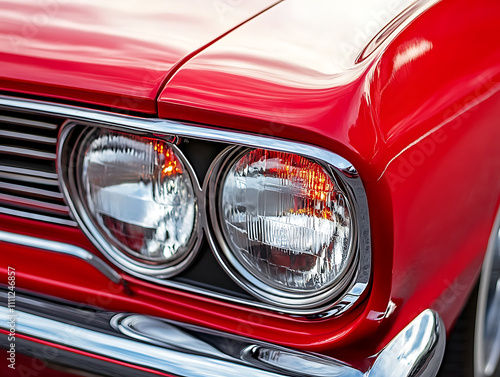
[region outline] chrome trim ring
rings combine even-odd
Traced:
[[[180,150],[172,143],[170,139],[166,140],[155,134],[156,139],[168,141],[187,171],[193,185],[196,203],[196,217],[192,234],[180,260],[175,260],[169,263],[153,264],[148,264],[120,250],[119,246],[115,244],[107,237],[103,233],[88,214],[89,210],[81,197],[81,187],[77,161],[81,146],[85,144],[86,139],[92,136],[93,131],[99,128],[111,129],[121,131],[115,128],[105,127],[98,124],[86,125],[71,121],[67,121],[61,127],[57,147],[57,170],[61,184],[61,188],[68,204],[76,220],[89,239],[116,265],[126,271],[132,271],[140,274],[162,278],[167,278],[176,275],[188,267],[197,255],[202,241],[201,214],[199,210],[202,196],[200,187],[193,169]],[[66,153],[67,144],[76,131],[78,139],[70,153]]]
[[[366,193],[358,173],[351,163],[331,151],[312,145],[250,133],[221,129],[162,119],[144,118],[91,109],[40,101],[14,98],[0,94],[0,108],[13,109],[32,114],[55,115],[67,118],[70,122],[88,126],[99,126],[140,135],[161,135],[166,141],[175,142],[180,137],[184,137],[213,142],[223,143],[246,147],[270,149],[278,151],[295,153],[312,159],[333,167],[338,177],[344,184],[346,192],[356,202],[358,230],[358,239],[359,259],[356,271],[352,281],[343,294],[327,305],[314,308],[283,308],[264,302],[255,301],[209,291],[205,289],[194,287],[178,282],[149,275],[130,269],[125,270],[132,275],[157,284],[202,294],[231,302],[294,315],[307,316],[311,318],[322,318],[341,315],[362,299],[366,295],[371,275],[371,241]],[[208,226],[206,214],[205,195],[200,195],[199,200],[200,226],[204,227],[211,249],[219,247],[210,231],[206,230]],[[94,236],[84,227],[83,230],[91,240]],[[76,218],[78,212],[70,206]],[[101,252],[106,253],[96,244]]]
[[[481,273],[476,315],[474,347],[474,362],[475,376],[480,377],[493,376],[496,371],[498,373],[500,357],[500,210],[499,208],[495,221],[488,245]]]
[[[229,147],[216,158],[209,170],[209,174],[204,185],[204,190],[208,198],[207,216],[211,219],[210,227],[211,235],[218,241],[211,243],[214,254],[221,265],[231,278],[244,289],[253,295],[268,303],[286,308],[293,308],[300,307],[306,309],[316,308],[332,302],[342,292],[346,289],[351,282],[358,262],[357,237],[356,221],[353,221],[350,237],[349,261],[343,273],[330,284],[318,290],[310,291],[301,291],[271,286],[263,282],[255,275],[245,267],[233,251],[228,241],[228,236],[223,225],[222,212],[220,200],[222,185],[229,170],[238,159],[253,148]],[[324,168],[344,194],[343,185],[339,183],[336,174],[332,174],[332,168],[314,160]],[[352,218],[356,218],[356,211],[352,204],[353,199],[347,195],[349,210]]]

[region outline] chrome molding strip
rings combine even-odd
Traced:
[[[285,152],[293,150],[297,154],[324,161],[353,176],[357,174],[352,165],[345,159],[325,149],[301,143],[264,136],[247,133],[195,126],[190,124],[161,119],[142,118],[112,113],[98,110],[77,108],[73,106],[16,98],[0,95],[0,108],[11,109],[38,114],[63,117],[76,121],[80,121],[84,123],[93,122],[113,129],[117,127],[122,130],[152,134],[172,135],[195,138],[201,140],[214,141],[251,147],[256,146]]]
[[[39,238],[13,233],[2,231],[0,231],[0,242],[4,242],[33,248],[41,250],[63,254],[78,258],[88,263],[94,267],[115,283],[120,283],[121,279],[120,275],[99,258],[88,251],[77,246]]]
[[[110,261],[130,274],[154,283],[199,293],[237,303],[290,314],[323,318],[329,316],[338,316],[349,309],[365,295],[370,281],[371,271],[371,241],[366,193],[357,171],[347,160],[328,150],[299,142],[237,131],[220,129],[161,119],[143,118],[84,108],[32,100],[21,99],[0,95],[0,108],[8,109],[33,114],[62,117],[67,119],[65,126],[77,123],[84,126],[103,127],[119,131],[158,137],[158,135],[169,140],[185,137],[246,147],[255,147],[298,154],[315,160],[332,167],[348,196],[353,202],[358,225],[356,230],[357,266],[354,276],[343,294],[334,301],[314,308],[296,308],[282,307],[268,303],[243,299],[228,295],[224,295],[193,287],[170,280],[165,280],[139,273],[122,265],[107,253],[106,249],[87,228],[85,222],[81,221],[71,200],[66,193],[66,199],[74,216],[82,229],[104,255],[109,256]],[[205,230],[211,249],[219,247],[208,227],[208,215],[200,210],[202,226]],[[200,209],[206,209],[205,203],[199,202]],[[64,132],[64,124],[60,131]]]
[[[16,294],[16,333],[33,338],[24,350],[20,344],[15,350],[21,353],[48,345],[37,343],[37,339],[73,349],[87,353],[87,361],[79,365],[83,369],[92,370],[92,364],[98,362],[96,356],[103,356],[110,360],[106,365],[106,370],[110,371],[119,366],[114,363],[124,362],[131,366],[186,377],[205,377],[212,376],[227,377],[240,376],[273,377],[283,376],[326,377],[340,376],[347,377],[431,377],[437,373],[444,352],[445,340],[445,330],[440,317],[432,310],[425,310],[404,329],[377,355],[372,358],[374,364],[367,370],[358,370],[336,359],[317,354],[304,352],[226,333],[145,315],[120,313],[114,314],[97,309],[45,301]],[[7,306],[7,292],[1,290],[2,303],[0,309],[0,328],[8,330],[8,319],[12,314]],[[55,352],[44,352],[40,355],[48,355],[53,362],[65,362],[65,356]]]

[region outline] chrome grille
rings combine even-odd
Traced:
[[[64,123],[64,118],[51,117],[0,110],[0,213],[66,225],[76,226],[65,203],[59,187],[56,169],[56,150],[58,129]]]

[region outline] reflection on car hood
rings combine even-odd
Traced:
[[[91,0],[43,0],[34,2],[29,0],[0,0],[0,90],[20,92],[61,98],[111,107],[148,112],[156,112],[155,98],[164,80],[173,67],[194,52],[275,3],[277,0],[230,1],[224,0],[207,1],[203,0],[131,0],[113,1]]]

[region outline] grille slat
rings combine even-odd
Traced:
[[[0,115],[0,123],[4,123],[14,125],[28,126],[30,127],[46,129],[51,130],[57,130],[59,126],[56,122],[55,124],[45,122],[16,117]]]
[[[50,144],[54,145],[57,143],[57,139],[55,138],[48,137],[37,135],[28,134],[19,132],[0,130],[0,137],[4,137],[12,139],[25,140],[31,141],[35,140],[40,143],[46,144]]]
[[[40,176],[44,176],[49,175],[50,178],[53,175],[57,176],[56,171],[55,165],[55,161],[47,161],[34,158],[29,158],[17,156],[9,155],[4,155],[0,154],[0,166],[8,168],[19,169],[23,169],[34,171],[39,171]],[[34,173],[29,175],[35,175]]]
[[[59,188],[58,177],[56,170],[56,150],[58,130],[66,119],[4,110],[0,108],[0,213],[70,226],[76,226],[76,222],[72,218],[69,209]]]
[[[2,192],[8,191],[21,193],[25,193],[36,197],[56,199],[63,199],[62,193],[32,187],[28,186],[8,183],[0,182],[0,188]]]
[[[0,201],[8,205],[15,206],[28,210],[34,207],[48,214],[52,214],[63,215],[68,213],[69,209],[66,205],[62,204],[55,204],[37,200],[18,197],[4,194],[0,194]]]
[[[39,158],[47,160],[55,160],[57,154],[26,148],[18,147],[4,146],[0,146],[0,153],[10,154],[13,155],[27,157],[32,157]]]
[[[57,179],[37,177],[37,176],[28,175],[13,173],[4,172],[0,171],[0,178],[2,178],[15,181],[26,182],[30,182],[42,185],[53,186],[58,186],[58,182]]]
[[[56,173],[53,173],[36,170],[23,168],[14,166],[6,165],[0,165],[0,173],[4,172],[6,173],[10,173],[27,176],[35,177],[48,178],[57,181],[58,177]]]

